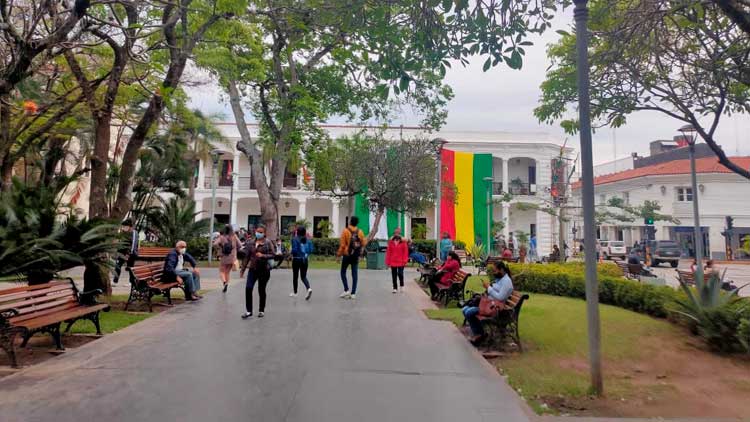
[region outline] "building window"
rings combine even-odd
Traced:
[[[321,222],[331,223],[328,216],[313,216],[313,236],[316,238],[320,238],[324,237],[321,228]],[[329,224],[325,224],[329,226],[328,227],[329,231],[324,234],[328,237],[333,234],[329,232],[331,228]]]
[[[233,162],[233,160],[228,160],[224,159],[226,160],[221,160],[221,169],[219,181],[218,185],[220,186],[227,187],[232,185]]]
[[[625,205],[629,205],[629,192],[624,192],[623,195],[623,201]],[[623,239],[618,239],[621,240]]]
[[[281,221],[281,231],[282,235],[290,235],[296,228],[295,222],[297,221],[297,216],[281,216],[280,223]]]
[[[605,194],[601,194],[599,197],[599,204],[602,205],[606,203],[606,196]]]
[[[256,227],[260,226],[262,223],[261,216],[259,215],[248,215],[247,221],[248,221],[247,225],[247,229],[250,231],[254,231]]]
[[[283,180],[283,187],[288,188],[297,188],[297,173],[293,172],[286,168]]]
[[[536,236],[536,224],[532,223],[531,225],[530,223],[530,237],[532,236]]]
[[[411,231],[413,239],[427,239],[427,219],[419,217],[412,217],[411,220]]]
[[[692,188],[682,187],[678,188],[677,189],[677,198],[678,202],[692,202],[693,198],[693,195]]]

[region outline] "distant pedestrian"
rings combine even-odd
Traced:
[[[138,255],[139,243],[139,235],[138,231],[134,229],[131,219],[125,219],[121,224],[121,230],[120,234],[121,242],[121,246],[118,251],[118,256],[115,265],[113,283],[117,284],[120,276],[123,264],[130,268],[134,265]]]
[[[391,268],[392,285],[393,287],[392,293],[396,294],[399,290],[399,285],[397,285],[397,277],[400,284],[400,291],[404,293],[404,268],[408,261],[409,257],[409,251],[407,243],[401,238],[401,229],[396,227],[394,234],[388,242],[385,258],[385,264]]]
[[[440,258],[441,262],[445,262],[447,258],[448,253],[453,250],[454,245],[452,241],[448,232],[444,232],[441,239],[440,244]]]
[[[344,290],[338,297],[348,299],[355,299],[356,295],[358,278],[358,267],[359,259],[367,243],[367,241],[362,230],[357,227],[359,220],[357,216],[352,216],[348,227],[344,229],[341,235],[339,248],[337,254],[341,259],[341,278]],[[350,292],[346,276],[347,268],[351,266],[352,282],[352,287]]]
[[[293,292],[289,295],[296,298],[298,290],[298,278],[300,278],[307,289],[305,300],[310,300],[312,292],[310,284],[307,275],[309,261],[309,257],[312,253],[313,249],[313,245],[312,240],[307,237],[305,226],[299,226],[296,231],[296,236],[292,238],[291,245],[293,280]]]
[[[220,256],[219,273],[219,277],[223,285],[223,292],[227,291],[228,285],[231,277],[231,273],[238,265],[237,261],[238,251],[241,247],[240,242],[235,233],[231,225],[226,225],[222,234],[213,242]]]
[[[269,260],[273,259],[275,255],[275,249],[273,243],[265,237],[265,229],[262,225],[255,228],[255,241],[247,240],[245,247],[245,258],[243,261],[240,277],[242,278],[246,269],[248,272],[245,291],[245,297],[246,311],[242,316],[243,320],[253,316],[253,292],[255,284],[257,283],[260,302],[258,317],[264,317],[267,296],[266,291],[267,284],[270,278],[270,265]]]
[[[532,263],[538,260],[537,245],[537,239],[535,234],[532,234],[530,238],[530,242],[529,259]]]

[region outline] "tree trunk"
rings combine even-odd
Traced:
[[[385,210],[383,207],[378,207],[378,209],[375,215],[375,219],[368,235],[368,243],[374,239],[378,231],[379,226],[381,222],[381,220]]]
[[[108,210],[106,198],[107,170],[110,142],[111,118],[111,114],[104,113],[95,119],[95,136],[93,153],[90,159],[91,165],[91,169],[89,199],[89,217],[92,218],[100,217],[104,218],[108,217]]]
[[[565,221],[564,212],[565,208],[561,206],[558,212],[558,245],[561,251],[560,262],[564,262],[566,254],[564,246],[565,242],[565,232],[564,225]]]
[[[7,167],[7,161],[10,160],[10,150],[13,142],[10,138],[10,125],[11,115],[10,108],[8,104],[9,96],[0,96],[0,169]],[[10,189],[10,178],[6,179],[5,177],[0,176],[0,191],[5,191]]]
[[[5,191],[10,190],[12,186],[12,174],[14,163],[9,152],[5,157],[0,166],[0,180],[2,184],[2,190]]]

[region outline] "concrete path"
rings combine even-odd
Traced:
[[[355,302],[336,298],[341,289],[335,270],[310,271],[314,294],[310,302],[288,297],[291,286],[289,270],[280,270],[272,274],[266,318],[239,319],[244,305],[244,284],[235,280],[226,296],[219,291],[210,292],[201,302],[181,306],[0,381],[0,418],[3,422],[64,421],[285,421],[357,422],[414,421],[528,421],[528,413],[514,392],[449,323],[427,320],[418,308],[425,297],[410,280],[406,294],[392,295],[389,276],[385,271],[361,271],[359,296]]]

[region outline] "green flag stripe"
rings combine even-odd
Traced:
[[[481,237],[484,245],[488,245],[487,232],[488,234],[488,206],[491,216],[491,204],[487,204],[487,190],[490,185],[483,179],[487,177],[492,177],[492,154],[475,154],[473,165],[473,179],[474,231],[476,237]]]

